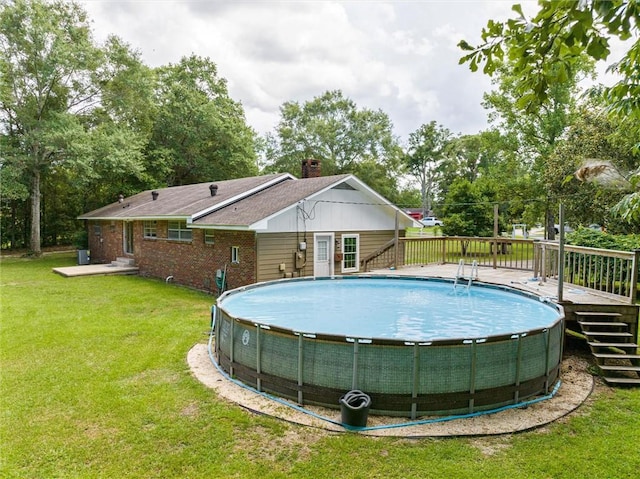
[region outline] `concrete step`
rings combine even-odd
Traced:
[[[135,260],[132,258],[121,257],[117,257],[116,260],[111,262],[112,266],[129,267],[135,266]]]

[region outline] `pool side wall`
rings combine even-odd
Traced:
[[[276,394],[293,400],[300,404],[312,404],[338,408],[340,397],[350,390],[358,388],[372,397],[371,413],[415,417],[423,415],[446,415],[475,412],[518,403],[532,397],[550,392],[559,378],[563,336],[563,315],[548,328],[471,340],[461,339],[414,342],[302,333],[232,317],[219,307],[216,322],[216,361],[231,376],[260,391]]]

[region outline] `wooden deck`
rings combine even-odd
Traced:
[[[552,279],[545,281],[532,277],[531,271],[478,266],[478,281],[491,284],[504,285],[532,293],[542,297],[546,297],[556,302],[558,298],[558,282]],[[572,284],[565,283],[563,289],[563,299],[562,303],[598,305],[630,305],[625,298],[617,297],[585,288],[579,288]],[[443,278],[455,278],[458,268],[458,264],[431,264],[422,266],[407,266],[395,270],[387,268],[371,271],[370,274],[378,274]],[[465,273],[470,273],[471,265],[467,264]]]

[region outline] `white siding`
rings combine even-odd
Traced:
[[[313,197],[313,199],[302,202],[296,207],[290,208],[279,215],[270,219],[266,223],[266,229],[270,232],[323,231],[368,231],[395,230],[395,210],[388,206],[378,205],[376,199],[369,196],[360,191],[340,189],[332,189]],[[401,229],[408,225],[401,224]]]

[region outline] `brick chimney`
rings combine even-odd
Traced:
[[[312,159],[306,159],[302,161],[302,178],[316,178],[321,176],[321,164],[320,160]]]

